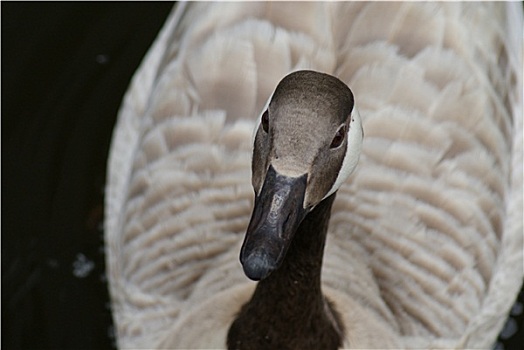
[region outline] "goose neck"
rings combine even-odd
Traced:
[[[319,349],[334,350],[341,346],[343,335],[343,325],[336,311],[322,293],[321,286],[321,273],[323,254],[331,208],[335,195],[333,194],[320,203],[303,221],[296,232],[282,265],[265,279],[259,282],[251,299],[242,309],[230,329],[228,337],[228,345],[230,349]]]
[[[319,307],[323,307],[324,301],[321,290],[321,273],[324,249],[331,208],[335,196],[331,195],[314,208],[304,219],[297,230],[284,259],[282,266],[265,279],[259,282],[254,297],[267,297],[289,303],[298,302],[302,303],[307,302],[310,307],[317,303]]]

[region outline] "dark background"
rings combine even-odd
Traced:
[[[103,207],[106,165],[110,141],[119,106],[130,80],[172,8],[173,3],[79,2],[71,3],[1,2],[2,87],[1,106],[2,158],[2,349],[106,349],[115,345],[105,272],[103,232]],[[522,328],[523,316],[518,303],[504,335],[497,345],[498,349],[524,349],[523,332],[513,333],[512,325]]]
[[[173,3],[79,2],[44,3],[40,2],[1,2],[2,86],[2,232],[2,349],[101,349],[110,348],[114,342],[105,271],[103,244],[103,194],[108,149],[119,106],[131,78],[171,10]]]

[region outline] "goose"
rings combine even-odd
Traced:
[[[312,348],[387,348],[491,348],[522,284],[522,50],[522,5],[518,3],[376,3],[372,2],[236,3],[178,3],[135,75],[124,98],[115,128],[108,162],[105,219],[108,276],[118,347],[189,349],[243,348],[258,340],[265,342],[281,341],[290,347],[318,333]],[[330,97],[349,100],[347,125],[327,112],[311,126],[315,96],[304,101],[304,119],[291,130],[278,106],[296,106],[287,100],[300,82],[322,91],[332,84],[341,87]],[[285,223],[302,221],[290,238],[269,237],[258,215],[268,210],[279,219],[286,211],[271,212],[272,206],[298,207]],[[303,258],[316,264],[314,281],[306,291],[291,266],[303,247],[301,238],[318,238],[317,251]],[[273,300],[268,307],[277,308],[312,295],[316,298],[287,313],[302,322],[283,324],[280,308],[263,313],[259,301]],[[308,159],[323,143],[333,155],[325,167]],[[327,226],[326,236],[302,235],[308,227],[320,226],[322,218]],[[266,201],[288,191],[297,196],[280,203]],[[279,189],[265,186],[266,178],[285,182]],[[275,139],[271,153],[263,142],[267,134]],[[286,289],[270,287],[280,280],[293,284]],[[298,313],[307,311],[319,316],[310,322]],[[358,122],[366,132],[360,147]],[[278,338],[271,332],[283,326]],[[278,293],[287,293],[287,299],[276,298]],[[316,147],[299,147],[306,142]]]
[[[321,269],[323,252],[331,208],[338,188],[356,166],[362,142],[362,128],[359,115],[354,106],[353,96],[349,88],[335,77],[312,71],[298,71],[287,76],[278,84],[266,111],[262,113],[255,139],[252,164],[253,182],[256,195],[255,204],[241,252],[241,260],[245,274],[252,280],[260,281],[250,301],[242,309],[228,332],[228,347],[232,349],[306,349],[311,348],[338,349],[342,344],[344,326],[336,309],[323,295],[321,289]]]

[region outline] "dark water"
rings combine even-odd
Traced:
[[[70,3],[2,2],[2,252],[2,349],[105,349],[113,347],[114,339],[105,272],[103,237],[103,203],[107,155],[112,131],[120,103],[129,81],[171,10],[173,3],[78,2]]]

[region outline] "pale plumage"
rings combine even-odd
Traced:
[[[366,131],[360,162],[354,174],[340,189],[333,207],[323,265],[323,287],[343,313],[350,346],[421,348],[442,347],[486,348],[494,341],[522,281],[522,9],[520,4],[402,3],[190,3],[175,9],[136,75],[122,105],[110,155],[106,215],[109,275],[119,346],[138,348],[225,347],[225,335],[236,312],[249,298],[254,286],[244,275],[237,258],[252,207],[253,195],[250,168],[252,134],[256,119],[279,80],[291,71],[307,68],[335,75],[352,87]]]

